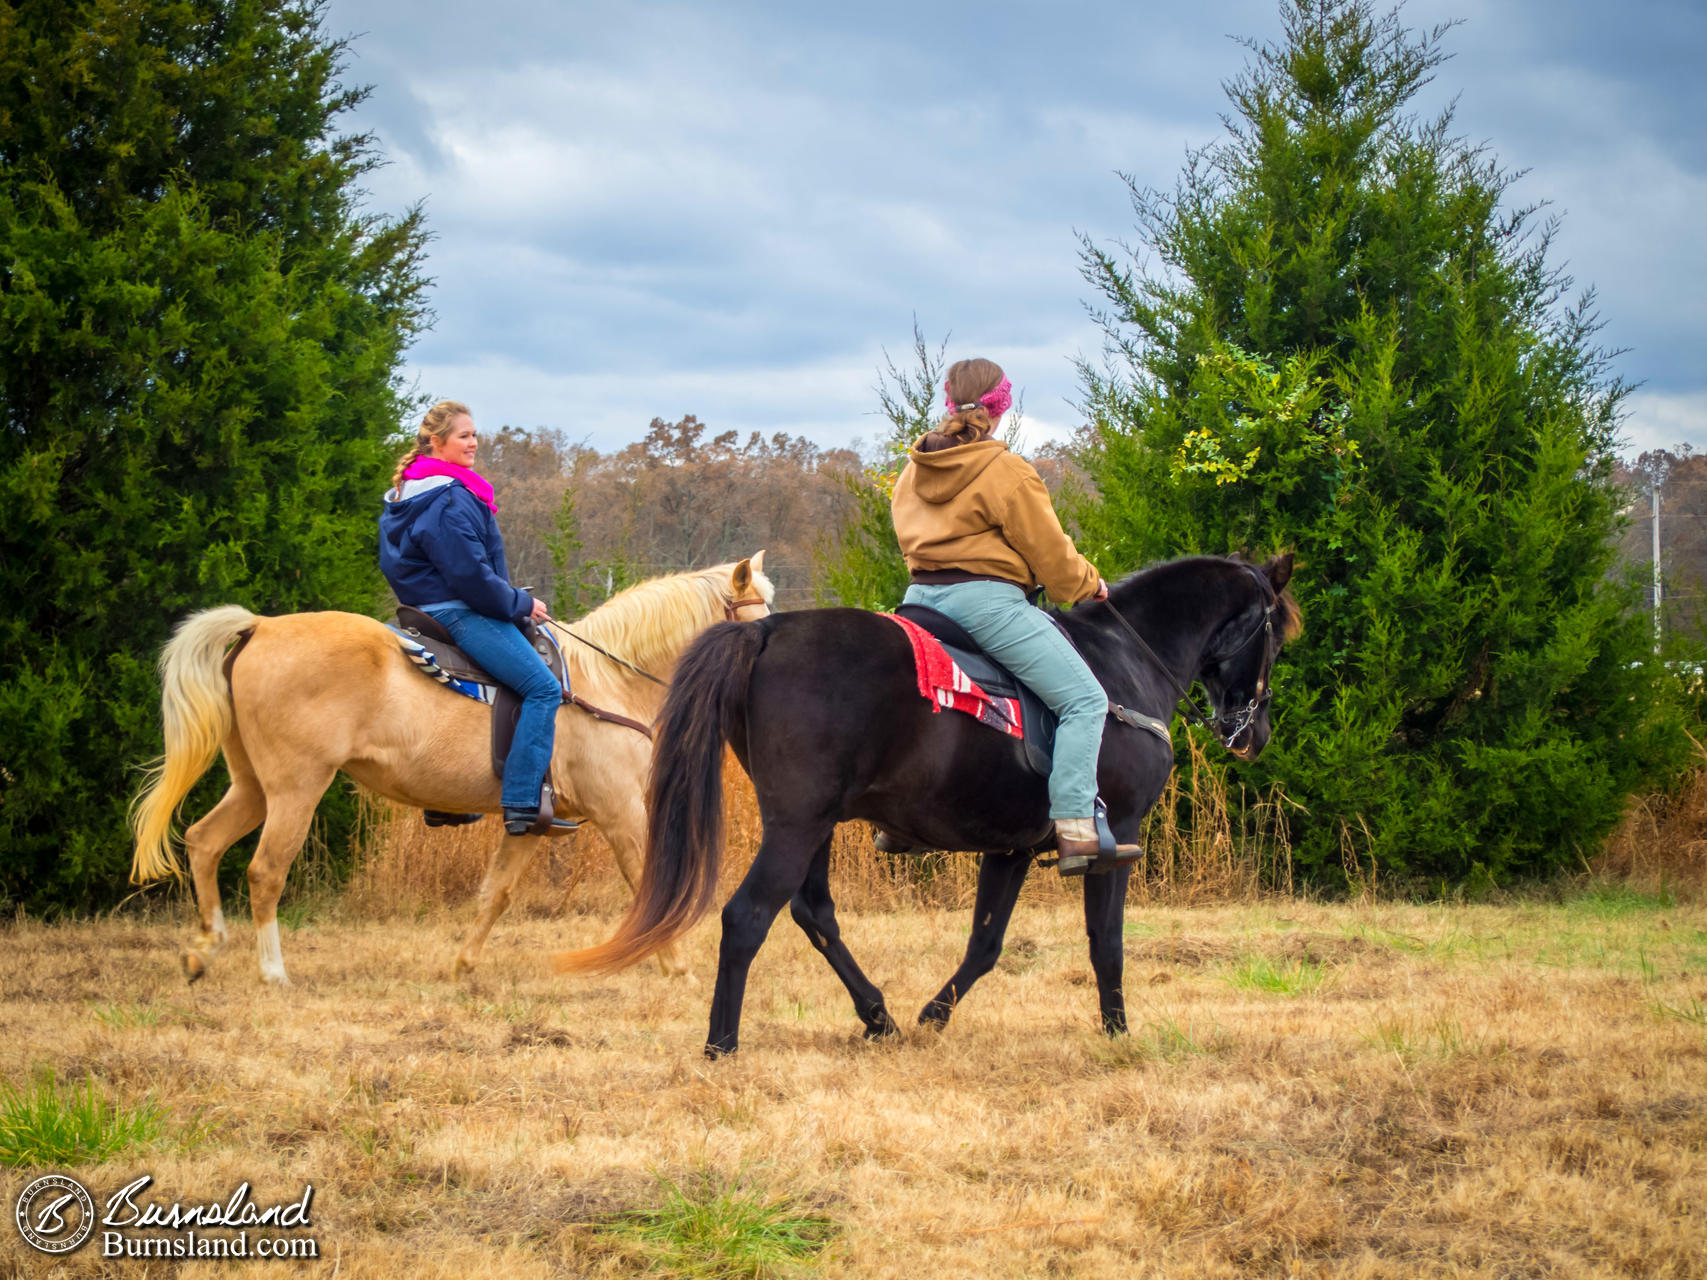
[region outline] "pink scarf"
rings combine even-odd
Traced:
[[[493,487],[487,480],[469,468],[423,454],[410,463],[403,473],[406,480],[420,479],[432,476],[447,476],[459,481],[472,493],[486,504],[493,513],[497,512]]]

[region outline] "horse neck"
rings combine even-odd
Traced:
[[[659,591],[626,593],[573,623],[557,625],[572,634],[561,637],[563,644],[576,655],[579,667],[598,688],[615,690],[634,707],[653,715],[661,706],[667,685],[684,650],[705,629],[722,618],[722,598],[714,584],[703,588],[694,575],[682,575],[676,582],[658,581]],[[578,635],[664,683],[653,682],[577,641]]]
[[[1206,558],[1169,564],[1120,585],[1111,594],[1110,602],[1147,642],[1181,686],[1188,686],[1200,670],[1210,638],[1249,602],[1222,568],[1237,573],[1237,565]],[[1118,647],[1130,648],[1129,637],[1109,634]]]

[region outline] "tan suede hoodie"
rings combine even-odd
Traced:
[[[1004,441],[988,439],[925,452],[923,437],[910,449],[909,462],[895,483],[892,499],[893,521],[905,562],[914,571],[957,570],[1000,578],[1028,589],[1040,583],[1053,601],[1065,605],[1089,598],[1099,589],[1099,574],[1061,527],[1041,478],[1028,462],[1010,453]]]

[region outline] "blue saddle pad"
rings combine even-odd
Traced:
[[[438,663],[436,652],[416,638],[394,625],[386,624],[397,638],[405,656],[425,674],[455,692],[486,704],[492,704],[496,699],[499,687],[494,683],[486,683],[445,671]]]

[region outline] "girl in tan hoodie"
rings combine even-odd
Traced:
[[[933,608],[957,622],[994,658],[1030,687],[1059,716],[1049,790],[1063,874],[1083,873],[1099,851],[1092,815],[1096,792],[1096,766],[1107,705],[1106,694],[1074,647],[1042,612],[1027,604],[1026,593],[1040,584],[1057,604],[1107,599],[1108,586],[1063,530],[1037,471],[994,436],[996,424],[1011,405],[1011,385],[999,366],[985,359],[968,359],[950,366],[945,382],[946,417],[914,444],[893,492],[892,513],[900,547],[913,576],[903,601]],[[1115,855],[1121,862],[1139,856],[1137,846],[1120,846]]]

